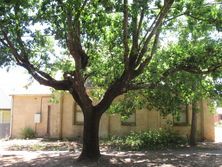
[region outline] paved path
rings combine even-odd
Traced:
[[[194,148],[189,148],[177,149],[171,150],[171,149],[160,151],[119,151],[102,149],[102,157],[98,163],[82,164],[77,163],[76,160],[80,153],[81,152],[57,151],[7,151],[7,147],[8,147],[16,143],[21,145],[25,144],[29,144],[38,143],[38,140],[33,140],[29,141],[25,140],[12,140],[8,141],[0,141],[0,167],[31,167],[29,166],[38,167],[222,167],[222,143],[201,143],[198,147]]]
[[[3,151],[7,151],[10,146],[16,145],[21,146],[28,145],[32,145],[40,143],[42,139],[25,140],[20,139],[16,140],[18,139],[9,140],[5,140],[4,139],[0,140],[0,152]]]
[[[32,166],[37,167],[222,167],[222,150],[215,152],[213,150],[209,151],[193,151],[189,150],[183,151],[167,150],[169,151],[158,151],[136,152],[119,152],[115,151],[107,153],[103,152],[103,156],[98,163],[82,164],[77,163],[76,159],[78,155],[71,152],[28,152],[24,151],[16,152],[15,151],[9,152],[4,152],[2,157],[0,157],[0,167],[28,167]]]

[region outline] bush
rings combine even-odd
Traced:
[[[179,147],[186,144],[187,143],[186,139],[182,137],[177,133],[170,130],[162,129],[158,129],[156,130],[151,130],[143,132],[132,132],[128,135],[123,137],[112,137],[110,140],[110,145],[117,147],[121,149],[134,150],[153,149],[173,148],[178,147]]]
[[[23,129],[22,130],[21,134],[22,138],[26,139],[29,138],[27,139],[35,138],[36,135],[34,130],[32,128],[28,127],[27,127]]]

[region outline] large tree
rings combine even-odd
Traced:
[[[181,119],[180,117],[182,112],[186,111],[190,106],[191,110],[191,119],[189,124],[190,126],[189,143],[191,146],[195,146],[197,142],[197,113],[202,112],[200,102],[205,101],[208,105],[210,112],[214,111],[215,107],[215,102],[221,99],[221,83],[217,82],[212,75],[208,75],[204,74],[203,75],[197,74],[192,74],[185,72],[179,72],[172,76],[171,76],[165,80],[164,84],[159,84],[156,88],[152,90],[148,90],[146,93],[142,93],[144,100],[148,105],[157,110],[163,115],[161,116],[166,116],[169,114],[173,115],[173,121]],[[172,121],[170,125],[175,124]]]
[[[191,127],[189,139],[189,143],[193,146],[196,145],[197,127],[197,113],[200,112],[200,107],[199,103],[203,100],[208,103],[209,107],[212,111],[214,103],[220,99],[221,99],[221,85],[222,69],[217,68],[214,70],[203,72],[197,71],[192,73],[185,71],[179,71],[169,76],[160,82],[157,83],[153,89],[146,89],[144,90],[125,93],[125,98],[119,100],[113,104],[110,108],[111,112],[120,113],[122,114],[123,118],[128,118],[129,115],[136,110],[147,107],[154,110],[159,111],[162,116],[164,117],[170,114],[175,118],[172,120],[180,119],[180,114],[186,110],[188,106],[191,106]],[[162,52],[155,56],[166,65],[171,61],[165,62],[165,54],[169,59],[169,55],[177,53],[179,55],[183,57],[186,55],[198,55],[196,62],[199,66],[205,57],[208,56],[208,52],[204,53],[201,47],[207,48],[214,47],[221,47],[221,44],[214,41],[207,39],[202,39],[197,42],[196,40],[189,36],[189,40],[185,38],[178,43],[168,47],[168,48],[161,51]],[[220,48],[217,56],[219,59],[222,53]],[[162,63],[159,63],[154,66],[161,66]],[[205,32],[203,29],[201,33]],[[174,123],[170,121],[169,123],[173,123]]]
[[[100,157],[98,133],[100,119],[103,113],[106,112],[116,97],[125,93],[145,89],[151,90],[171,75],[180,71],[186,71],[192,73],[209,73],[220,68],[222,64],[221,59],[218,55],[220,48],[209,45],[212,47],[200,47],[204,57],[200,54],[180,55],[180,51],[169,54],[163,54],[163,59],[159,59],[160,55],[158,50],[166,48],[167,42],[166,38],[171,39],[176,35],[185,35],[189,36],[189,28],[185,33],[181,34],[177,26],[188,27],[197,23],[203,23],[201,28],[193,26],[194,29],[207,29],[211,32],[221,29],[221,14],[219,2],[209,3],[202,0],[191,1],[157,0],[152,1],[146,0],[134,0],[130,1],[126,0],[97,0],[93,1],[85,0],[48,0],[44,1],[38,0],[2,0],[0,4],[0,60],[1,64],[6,65],[15,63],[24,68],[41,84],[60,90],[68,91],[81,108],[84,116],[83,148],[79,159],[86,159],[95,160]],[[57,71],[64,73],[62,79],[57,81],[54,76]],[[90,94],[85,86],[89,84],[95,88]],[[93,99],[92,95],[97,95],[97,103],[93,103]],[[208,36],[210,39],[210,33],[205,33],[199,38]],[[160,47],[161,40],[165,41],[164,46]],[[203,58],[202,63],[197,62]]]

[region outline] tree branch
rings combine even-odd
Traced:
[[[13,54],[15,59],[16,59],[16,61],[19,65],[24,61],[25,61],[18,53],[16,49],[12,43],[9,39],[6,32],[2,30],[2,35],[3,33],[4,39],[1,41],[4,41],[5,39],[6,43],[4,42],[3,44],[11,50],[12,54]]]
[[[81,13],[84,9],[86,5],[89,0],[84,0],[83,4],[82,5],[75,16],[77,20],[80,18]]]
[[[128,86],[130,81],[135,77],[134,72],[131,68],[131,70],[125,69],[125,70],[120,78],[116,80],[113,84],[111,84],[105,93],[102,99],[94,108],[95,111],[99,111],[103,113],[111,104],[114,99],[121,94],[127,91],[128,91]],[[150,38],[150,39],[146,39],[146,42],[151,39],[151,38],[155,32],[156,34],[156,29],[158,29],[164,17],[165,17],[173,2],[173,0],[168,0],[168,5],[164,5],[163,9],[160,11],[162,11],[157,19],[158,20],[154,23],[153,24],[151,34],[149,34],[148,38]],[[132,53],[133,49],[134,49],[138,47],[138,41],[137,36],[138,32],[137,21],[137,17],[138,16],[134,17],[132,23],[133,21],[134,26],[133,35],[133,41],[134,45],[131,50],[130,56],[135,56],[133,52]],[[133,63],[135,63],[136,59],[135,60]],[[143,49],[143,51],[147,51],[145,50]],[[132,60],[131,58],[130,62]]]
[[[70,86],[70,82],[67,80],[58,81],[54,79],[48,74],[36,68],[28,61],[27,56],[26,58],[22,57],[27,54],[23,52],[25,50],[21,50],[21,56],[17,51],[17,50],[11,41],[8,37],[7,33],[4,31],[2,31],[4,38],[4,39],[7,43],[8,48],[11,50],[12,54],[16,60],[16,61],[20,67],[21,66],[24,67],[39,83],[43,85],[52,87],[59,90],[68,90]],[[20,42],[22,42],[21,40]],[[18,41],[18,38],[17,39]]]
[[[64,80],[58,81],[54,79],[48,79],[52,77],[48,77],[47,78],[48,74],[39,70],[34,70],[36,69],[31,66],[33,65],[29,65],[27,64],[23,63],[19,65],[21,66],[27,70],[33,77],[36,80],[41,84],[47,86],[51,87],[57,90],[69,90],[71,85],[71,82],[67,80]]]
[[[5,47],[9,47],[6,42],[2,39],[0,37],[0,41]]]
[[[68,49],[75,62],[75,71],[64,73],[64,77],[71,81],[72,83],[71,89],[69,91],[83,110],[83,112],[87,110],[86,108],[92,108],[92,102],[88,95],[87,94],[85,86],[84,87],[85,80],[82,75],[81,70],[81,69],[85,69],[88,63],[88,56],[82,48],[80,37],[81,36],[80,27],[80,16],[82,11],[83,11],[89,0],[84,0],[83,4],[79,6],[80,7],[76,9],[77,13],[73,14],[73,8],[70,8],[62,9],[67,12],[66,15],[67,26],[66,41]]]
[[[76,67],[77,69],[81,69],[81,59],[76,50],[76,42],[73,40],[77,37],[75,37],[75,33],[74,31],[72,19],[73,19],[71,11],[67,11],[67,25],[68,29],[67,36],[67,45],[70,53],[74,59],[75,61]]]
[[[146,33],[142,39],[139,44],[139,48],[141,48],[141,46],[144,42],[145,43],[146,40],[148,35],[149,35],[149,33],[153,27],[155,23],[156,23],[158,18],[159,18],[160,14],[161,13],[162,13],[163,8],[162,8],[158,15],[157,15],[155,19],[151,25],[147,30]]]
[[[140,17],[137,30],[137,34],[139,37],[139,34],[141,30],[144,17],[145,9],[145,7],[143,7],[141,11]]]
[[[94,110],[96,111],[100,111],[102,113],[106,111],[109,107],[115,98],[120,95],[126,92],[128,90],[125,88],[128,82],[127,75],[126,73],[122,73],[124,74],[112,84],[109,87],[105,93],[101,101],[95,106],[94,105]]]
[[[222,62],[217,64],[218,65],[213,65],[204,70],[202,70],[199,68],[195,66],[188,65],[184,65],[184,62],[179,63],[181,64],[176,65],[171,68],[167,69],[161,76],[158,81],[157,81],[153,83],[145,83],[129,84],[127,88],[129,90],[147,89],[155,88],[159,83],[164,81],[168,76],[172,75],[177,72],[183,71],[191,73],[200,75],[209,74],[216,71],[217,70],[221,68],[222,68]]]
[[[184,12],[182,13],[172,17],[165,20],[164,20],[163,24],[164,24],[170,21],[182,16],[186,14],[188,12]]]
[[[128,0],[124,0],[124,9],[123,14],[124,12],[123,25],[123,36],[124,52],[124,60],[125,68],[128,68],[129,64],[129,53],[128,38]]]
[[[153,43],[151,52],[150,56],[149,56],[140,64],[138,64],[142,61],[142,57],[144,57],[140,55],[137,60],[136,64],[139,66],[136,71],[136,75],[139,75],[143,70],[148,63],[149,65],[149,63],[154,55],[157,49],[158,41],[159,41],[159,37],[161,30],[160,28],[159,28],[156,33],[155,38]]]
[[[76,66],[76,70],[84,69],[87,66],[88,62],[88,57],[84,50],[82,48],[80,38],[80,23],[79,19],[81,12],[84,8],[88,1],[86,0],[85,0],[83,5],[82,6],[78,11],[74,18],[73,19],[72,13],[72,9],[67,9],[67,28],[68,26],[67,32],[68,30],[67,36],[67,40],[66,38],[68,48],[70,53],[74,59],[75,61]]]
[[[141,83],[133,84],[129,84],[127,89],[130,90],[146,89],[149,89],[154,88],[162,81],[163,81],[169,76],[179,71],[180,71],[180,65],[176,66],[173,66],[173,67],[166,70],[161,76],[158,81],[149,83]]]
[[[215,26],[216,26],[216,29],[218,25],[222,25],[222,20],[217,20],[212,18],[210,19],[204,19],[200,17],[192,15],[188,13],[187,15],[186,13],[187,16],[193,18],[193,19],[205,22],[209,24],[211,24]],[[218,31],[220,31],[219,28]]]
[[[220,63],[216,65],[213,65],[207,68],[208,69],[203,69],[203,70],[198,67],[194,66],[188,65],[181,66],[181,68],[182,70],[190,73],[199,74],[209,74],[216,71],[222,67],[222,63]]]
[[[145,36],[144,37],[144,43],[142,48],[140,52],[140,56],[143,56],[146,52],[148,48],[148,44],[157,30],[160,26],[163,20],[167,14],[171,7],[174,1],[175,0],[167,0],[164,4],[164,5],[161,10],[159,14],[156,18],[153,23],[148,30]]]
[[[130,53],[129,61],[131,69],[133,69],[135,66],[135,62],[137,58],[138,52],[139,49],[137,48],[139,47],[138,44],[138,28],[137,30],[138,26],[138,13],[136,10],[132,16],[132,45]],[[136,3],[138,2],[134,2],[133,6],[134,5],[138,5]]]

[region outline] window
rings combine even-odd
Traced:
[[[218,114],[219,116],[219,120],[222,120],[222,114]]]
[[[3,123],[3,112],[0,112],[0,123]]]
[[[129,118],[122,120],[121,121],[121,125],[126,126],[136,126],[136,112],[133,112],[129,117]]]
[[[74,119],[73,124],[74,125],[83,125],[84,120],[83,113],[80,107],[78,107],[80,106],[76,104],[78,103],[74,103],[73,116],[74,114],[73,121]]]
[[[188,105],[183,106],[181,107],[181,111],[179,112],[177,116],[174,116],[173,121],[174,125],[187,125],[188,123]]]

